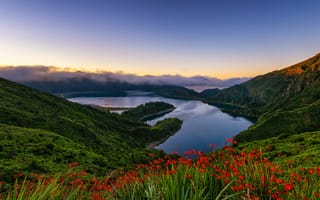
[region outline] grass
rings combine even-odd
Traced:
[[[320,166],[320,147],[319,149],[320,141],[320,131],[313,132],[309,132],[298,134],[279,134],[278,136],[262,140],[258,140],[250,142],[244,143],[239,143],[239,148],[244,148],[248,150],[253,149],[261,148],[264,152],[263,156],[266,156],[268,159],[277,164],[282,165],[290,164],[292,167],[297,169],[305,167]]]
[[[137,165],[135,169],[124,171],[118,170],[103,177],[95,177],[78,168],[78,163],[73,163],[69,165],[70,169],[66,172],[47,177],[35,174],[30,174],[26,176],[19,174],[16,177],[16,182],[12,184],[0,182],[0,187],[2,198],[9,200],[24,199],[28,200],[35,199],[39,200],[44,199],[161,199],[211,199],[215,200],[222,199],[320,199],[320,168],[316,167],[304,168],[297,170],[288,165],[278,165],[271,162],[264,156],[262,151],[258,150],[249,150],[251,151],[240,150],[230,147],[223,148],[225,149],[205,155],[199,152],[193,150],[186,152],[186,157],[180,157],[173,155],[155,159],[149,163]],[[198,159],[192,161],[188,156],[198,155]],[[154,157],[151,153],[149,156]]]

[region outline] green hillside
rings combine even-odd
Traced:
[[[45,172],[57,169],[56,165],[62,166],[66,166],[66,162],[83,161],[83,164],[90,164],[90,170],[104,172],[108,169],[113,169],[128,166],[138,162],[142,162],[148,159],[147,154],[154,150],[146,150],[145,146],[152,142],[168,136],[180,129],[181,121],[177,119],[166,120],[152,127],[146,124],[123,117],[117,114],[102,111],[89,107],[70,102],[58,97],[48,94],[2,79],[0,79],[0,129],[1,137],[0,171],[6,173],[12,171],[23,170],[31,172],[32,168],[27,161],[25,166],[14,165],[31,155],[30,161],[32,165],[38,165],[38,172]]]
[[[320,147],[319,149],[320,141],[320,131],[316,131],[314,132],[306,132],[298,134],[288,135],[282,135],[276,136],[266,139],[255,141],[249,142],[245,142],[239,145],[239,149],[244,148],[248,151],[255,149],[261,149],[264,157],[265,155],[269,160],[282,166],[290,165],[290,168],[294,168],[297,169],[302,168],[306,168],[320,165]]]
[[[252,117],[259,117],[258,122],[247,130],[238,135],[236,139],[240,141],[246,141],[266,138],[281,134],[288,134],[319,130],[320,128],[319,116],[320,110],[319,102],[320,96],[320,54],[317,55],[302,62],[284,69],[268,73],[264,75],[258,76],[242,84],[225,89],[205,100],[209,103],[220,106],[223,110]]]

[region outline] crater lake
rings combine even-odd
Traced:
[[[243,117],[235,117],[223,112],[217,107],[195,100],[179,100],[153,96],[148,96],[148,94],[142,93],[138,93],[136,97],[134,92],[127,97],[83,97],[69,98],[68,100],[82,104],[95,105],[106,107],[128,108],[133,107],[150,102],[160,101],[172,104],[177,108],[171,112],[153,120],[147,121],[148,124],[153,125],[157,122],[166,118],[171,118],[175,117],[181,119],[183,122],[181,129],[162,143],[153,147],[162,150],[168,153],[177,152],[181,155],[188,150],[194,149],[198,151],[207,152],[212,151],[213,148],[219,148],[226,145],[227,138],[231,138],[240,132],[246,129],[254,123]]]

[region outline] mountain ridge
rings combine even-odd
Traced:
[[[245,131],[234,137],[239,141],[243,140],[247,141],[266,138],[275,134],[290,134],[308,131],[314,131],[319,130],[320,122],[318,118],[310,108],[311,104],[317,113],[320,108],[318,106],[318,101],[320,97],[320,54],[317,54],[312,57],[291,66],[262,75],[260,75],[241,84],[225,89],[210,97],[206,98],[205,101],[211,104],[220,106],[224,110],[228,112],[245,115],[258,118],[257,123]],[[287,117],[284,113],[290,113],[294,116],[299,117],[298,121]],[[310,127],[310,120],[317,124]],[[299,126],[292,125],[293,122],[299,124]],[[267,129],[263,129],[258,127],[270,127]],[[298,113],[303,112],[303,117]]]

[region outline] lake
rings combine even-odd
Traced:
[[[151,96],[127,96],[125,97],[84,97],[70,98],[68,100],[82,104],[90,104],[111,107],[134,107],[148,102],[161,101],[169,103],[175,106],[177,108],[170,113],[153,120],[145,122],[151,125],[155,124],[156,122],[165,118],[176,117],[184,121],[180,130],[161,144],[155,147],[157,149],[161,149],[168,153],[177,152],[181,155],[186,151],[193,149],[208,152],[212,150],[212,145],[220,147],[225,146],[227,138],[231,138],[240,132],[252,125],[252,122],[245,118],[241,117],[234,117],[228,114],[221,112],[219,108],[207,104],[200,101],[188,100],[180,100]]]

